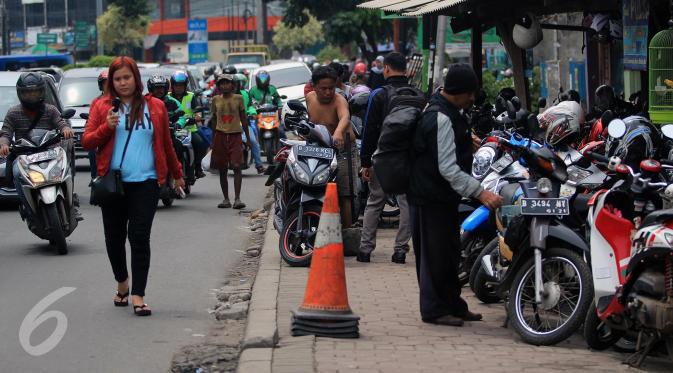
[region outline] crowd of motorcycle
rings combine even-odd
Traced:
[[[628,362],[638,366],[654,350],[662,350],[673,360],[673,185],[673,125],[656,126],[645,117],[638,102],[624,102],[616,97],[611,87],[603,86],[596,91],[596,106],[585,117],[576,92],[567,92],[540,114],[526,112],[511,89],[502,90],[493,106],[480,99],[470,114],[473,126],[482,143],[474,155],[472,176],[480,180],[484,188],[499,194],[503,199],[503,206],[494,212],[465,199],[461,207],[461,282],[469,285],[478,299],[485,303],[504,302],[509,324],[525,342],[536,345],[553,345],[565,340],[581,328],[588,346],[599,351],[615,345],[635,351]]]

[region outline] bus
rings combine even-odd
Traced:
[[[60,54],[40,55],[4,55],[0,56],[0,71],[17,71],[24,68],[49,67],[51,66],[62,67],[68,64],[73,64],[73,58],[71,54],[65,53]]]

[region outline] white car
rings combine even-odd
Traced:
[[[275,64],[262,67],[253,71],[249,78],[249,90],[256,85],[255,77],[258,70],[266,70],[270,76],[270,84],[277,88],[279,95],[283,96],[287,96],[287,100],[300,99],[304,99],[304,86],[311,78],[311,71],[304,63],[298,62],[289,62],[287,63]]]

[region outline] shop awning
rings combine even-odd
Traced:
[[[441,0],[439,1],[435,1],[431,3],[425,5],[417,9],[405,12],[403,12],[403,15],[410,16],[420,16],[437,12],[466,2],[470,0]]]
[[[389,12],[398,12],[402,10],[409,9],[425,5],[429,3],[435,2],[437,0],[407,0],[399,3],[380,8],[383,10]]]
[[[359,8],[370,9],[380,9],[384,7],[393,5],[398,3],[405,2],[407,1],[405,0],[375,0],[371,1],[367,1],[356,6]]]

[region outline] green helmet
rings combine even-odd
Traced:
[[[241,90],[243,90],[247,87],[248,83],[248,78],[243,74],[239,73],[234,75],[235,80],[238,82],[240,91]]]

